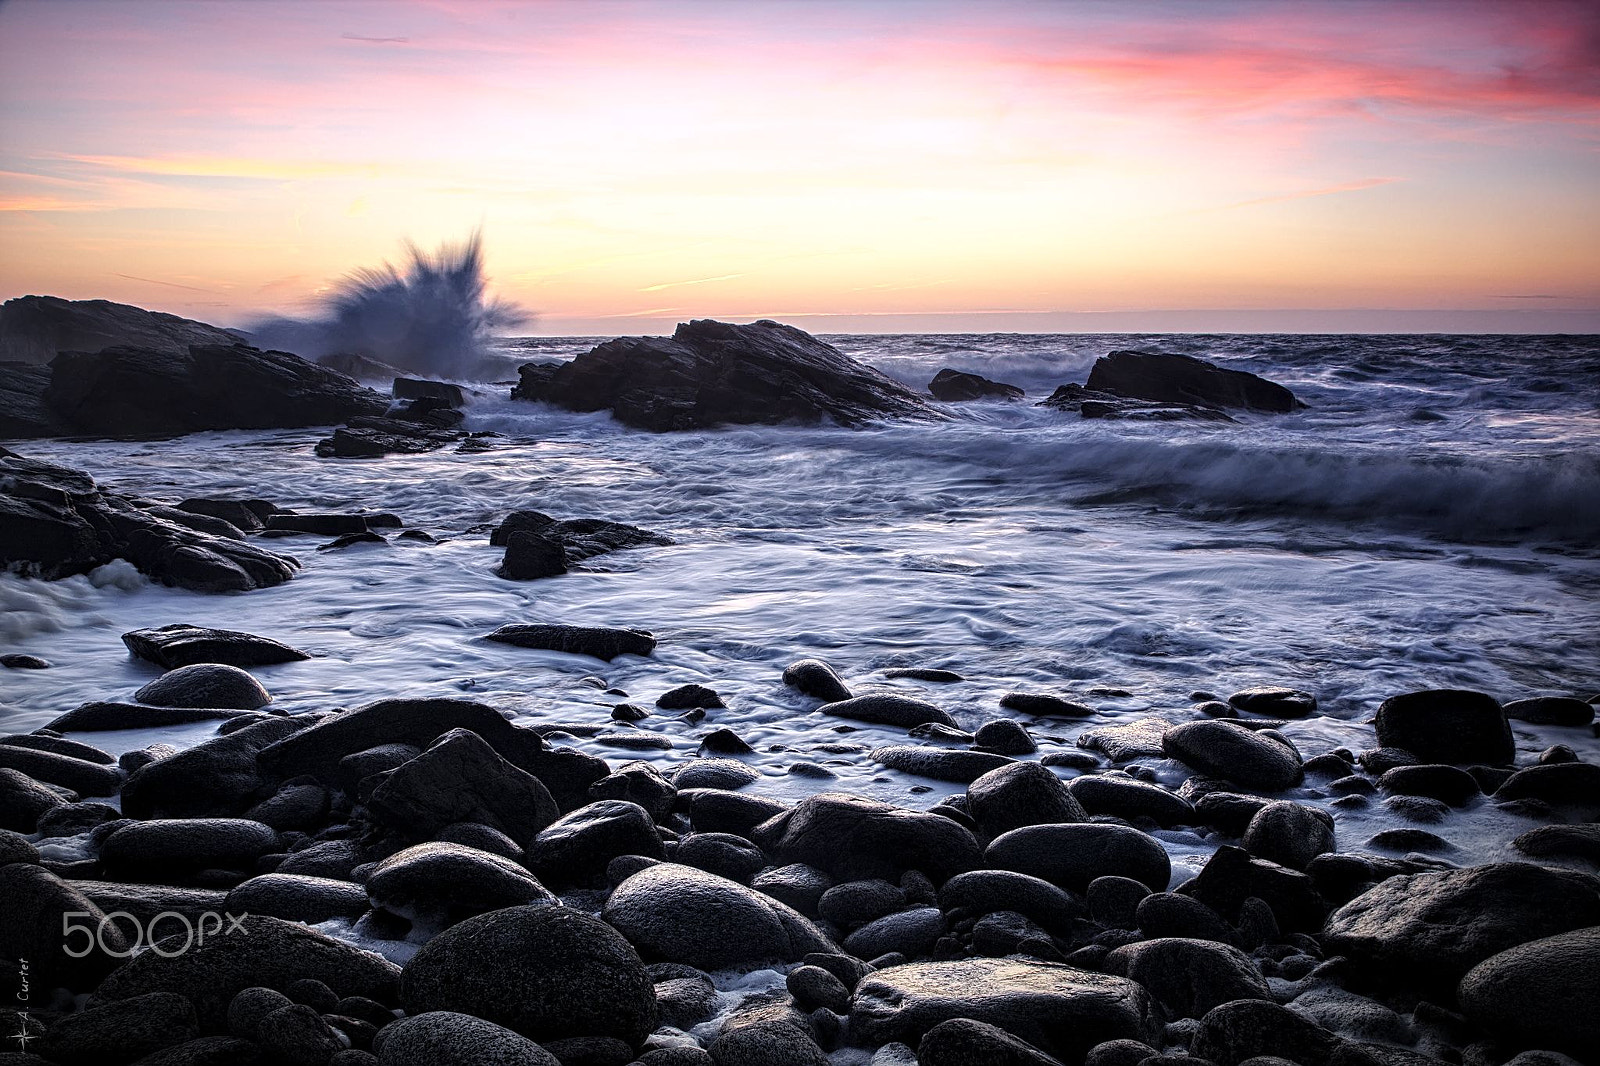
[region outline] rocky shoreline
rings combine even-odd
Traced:
[[[1401,693],[1376,708],[1370,749],[1302,752],[1276,727],[1316,712],[1314,695],[1287,688],[1199,694],[1190,713],[1085,730],[1075,749],[1038,755],[1037,732],[1096,712],[1047,693],[1013,692],[974,734],[934,703],[892,690],[856,690],[820,660],[798,660],[771,681],[811,699],[816,714],[905,730],[905,742],[869,754],[894,773],[966,784],[925,812],[826,790],[791,804],[762,795],[743,740],[716,720],[725,702],[710,683],[662,691],[650,708],[618,701],[609,721],[542,726],[462,698],[390,699],[349,710],[283,715],[248,670],[305,654],[256,635],[174,625],[126,634],[130,651],[170,669],[124,702],[92,703],[33,733],[0,739],[0,957],[27,960],[30,1009],[5,1016],[39,1037],[15,1063],[645,1063],[649,1066],[819,1064],[845,1053],[873,1063],[1324,1066],[1591,1062],[1600,1051],[1589,1010],[1600,968],[1600,880],[1595,877],[1600,770],[1559,745],[1518,766],[1510,720],[1593,733],[1594,706],[1579,699],[1499,700],[1460,690]],[[1478,802],[1549,823],[1515,841],[1528,860],[1456,867],[1423,825]],[[484,635],[602,661],[654,651],[648,633],[539,624]],[[189,715],[219,719],[215,737],[181,751],[160,743],[116,756],[94,746],[95,731],[157,726]],[[635,723],[654,716],[700,731],[701,754],[670,767],[580,751],[660,737]],[[1381,805],[1406,824],[1405,858],[1384,855],[1396,842],[1339,840],[1329,811]],[[1175,885],[1162,831],[1197,832],[1213,851],[1197,876]],[[1133,759],[1175,759],[1188,779],[1168,789]],[[88,953],[60,935],[63,923],[94,931]],[[954,684],[949,670],[905,673]],[[769,978],[738,993],[739,973]],[[549,529],[543,515],[508,524]]]

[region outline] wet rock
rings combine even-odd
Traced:
[[[1495,790],[1494,797],[1497,802],[1527,799],[1538,800],[1553,806],[1579,806],[1600,811],[1600,765],[1582,762],[1570,762],[1531,766],[1518,771]]]
[[[723,700],[713,689],[697,684],[685,684],[672,689],[664,693],[655,701],[656,706],[664,710],[707,709],[720,709],[726,706]]]
[[[1129,820],[1148,819],[1163,827],[1196,824],[1198,819],[1193,804],[1157,785],[1141,781],[1114,772],[1077,777],[1066,783],[1067,790],[1088,814],[1105,814]]]
[[[122,639],[131,654],[169,670],[205,663],[218,663],[240,668],[305,660],[310,657],[305,653],[275,640],[242,632],[178,624],[158,628],[133,630],[122,635]]]
[[[1286,932],[1314,932],[1320,928],[1328,910],[1308,874],[1265,860],[1253,858],[1240,847],[1223,846],[1213,853],[1200,873],[1184,890],[1228,920],[1237,920],[1246,901],[1253,897],[1262,900],[1270,907],[1278,925]]]
[[[753,753],[755,749],[729,728],[719,728],[703,737],[700,744],[700,750],[724,754],[744,754]]]
[[[677,789],[670,783],[650,764],[642,762],[630,762],[616,768],[608,775],[590,785],[588,792],[590,797],[597,800],[623,800],[637,804],[645,809],[655,821],[661,821],[668,817],[676,801]]]
[[[263,750],[259,759],[265,768],[282,777],[309,775],[325,784],[342,788],[348,777],[341,770],[341,759],[385,745],[404,744],[423,750],[454,729],[465,729],[477,735],[501,755],[524,769],[537,760],[544,746],[537,733],[515,728],[500,712],[482,703],[453,699],[387,699],[322,719],[302,733]]]
[[[568,571],[564,550],[559,540],[532,531],[517,531],[509,537],[503,559],[496,572],[503,578],[521,581],[532,580],[564,574]]]
[[[860,959],[874,959],[893,952],[909,958],[915,958],[926,954],[946,931],[944,916],[937,907],[922,907],[886,915],[869,922],[852,932],[843,943],[846,950]]]
[[[0,666],[9,669],[25,669],[30,670],[49,669],[51,664],[46,660],[38,656],[16,653],[0,655]]]
[[[1017,692],[1009,692],[1002,696],[999,702],[1001,707],[1038,717],[1075,718],[1091,717],[1097,713],[1093,708],[1052,695]]]
[[[1600,824],[1560,825],[1542,826],[1524,833],[1513,840],[1513,846],[1524,854],[1535,857],[1557,855],[1578,857],[1600,864]]]
[[[816,912],[824,919],[844,928],[851,929],[897,911],[906,905],[906,893],[898,886],[880,878],[846,882],[828,889],[817,902]]]
[[[44,364],[28,363],[6,359],[0,362],[0,439],[22,440],[65,436],[72,433],[72,428],[48,406],[43,397],[50,383],[50,368]],[[0,357],[6,354],[0,347]]]
[[[393,964],[309,928],[272,918],[254,915],[241,918],[235,928],[225,919],[223,931],[182,952],[175,950],[184,943],[184,933],[177,933],[162,946],[167,955],[152,951],[141,953],[110,974],[95,991],[96,1002],[115,1002],[153,991],[174,992],[194,1003],[204,1032],[221,1032],[226,1025],[229,1003],[240,990],[256,986],[281,990],[300,979],[315,978],[346,995],[357,995],[384,1001],[392,999],[399,971]]]
[[[105,920],[105,913],[80,891],[43,867],[26,861],[0,866],[0,898],[5,901],[0,913],[0,959],[29,960],[29,982],[42,991],[64,986],[76,992],[88,991],[121,961],[118,956],[130,950],[123,927]],[[94,950],[85,950],[84,934],[95,940]],[[86,931],[68,936],[66,930],[74,925]]]
[[[276,1010],[261,1019],[258,1025],[259,1041],[266,1049],[293,1066],[324,1066],[332,1054],[344,1049],[346,1043],[313,1007],[296,1003]]]
[[[1014,762],[1010,758],[983,751],[961,750],[909,745],[891,745],[874,749],[870,755],[873,761],[888,768],[912,775],[959,783],[971,783],[989,772]]]
[[[1380,746],[1404,749],[1426,763],[1506,765],[1512,763],[1516,751],[1503,708],[1494,698],[1481,693],[1459,690],[1425,690],[1392,697],[1380,704],[1375,723]]]
[[[331,801],[328,791],[308,776],[282,783],[273,795],[252,807],[245,813],[245,817],[262,823],[280,831],[299,830],[314,831],[326,823]]]
[[[957,727],[955,720],[943,710],[929,703],[911,697],[885,693],[874,693],[825,704],[819,709],[822,713],[853,720],[908,729],[926,723],[934,723],[953,728]]]
[[[755,875],[750,882],[751,887],[806,915],[817,915],[821,897],[833,886],[833,880],[824,872],[801,862],[780,867],[770,868]]]
[[[35,748],[0,743],[0,768],[17,771],[47,785],[56,785],[82,795],[99,796],[113,795],[121,788],[123,777],[116,767]]]
[[[1088,1048],[1107,1039],[1130,1038],[1155,1043],[1160,1041],[1159,1013],[1141,987],[1126,979],[1087,972],[1058,964],[1018,959],[974,959],[961,961],[917,963],[893,967],[867,976],[857,987],[852,1003],[850,1029],[853,1040],[873,1046],[893,1041],[916,1043],[939,1023],[962,1017],[993,1025],[1065,1061],[1078,1061]]]
[[[1238,710],[1272,717],[1287,718],[1302,718],[1317,712],[1317,700],[1312,694],[1298,690],[1280,687],[1262,687],[1242,690],[1229,696],[1228,703]]]
[[[90,352],[64,352],[55,358],[45,402],[78,432],[132,436],[174,436],[206,430],[275,428],[334,424],[362,414],[381,415],[388,405],[384,398],[336,372],[284,352],[261,350],[233,341],[194,343],[183,352],[123,344]]]
[[[1328,918],[1322,938],[1328,952],[1347,956],[1371,979],[1379,984],[1399,982],[1431,994],[1450,989],[1471,968],[1491,956],[1524,943],[1600,923],[1600,890],[1592,878],[1574,872],[1551,870],[1525,863],[1496,863],[1465,869],[1418,873],[1387,878],[1339,908]]]
[[[935,399],[945,402],[961,402],[988,398],[1012,401],[1024,398],[1026,391],[1016,386],[991,380],[972,373],[959,371],[952,368],[944,368],[939,371],[928,385],[928,390]]]
[[[956,1018],[936,1025],[925,1035],[918,1046],[915,1062],[920,1066],[1061,1066],[1059,1061],[998,1027],[970,1019]]]
[[[692,827],[696,832],[728,832],[756,840],[756,827],[792,809],[779,801],[717,789],[680,790],[679,797],[687,806]]]
[[[400,992],[402,1005],[411,1016],[434,1010],[460,1011],[499,1024],[539,1041],[588,1036],[610,1036],[637,1047],[657,1022],[654,986],[633,948],[612,926],[566,907],[534,905],[502,909],[470,918],[431,939],[404,968]]]
[[[969,785],[966,796],[971,815],[985,834],[994,838],[1013,829],[1029,825],[1088,821],[1088,815],[1065,783],[1046,767],[1036,763],[1019,762],[1007,764],[983,774]]]
[[[638,855],[659,859],[665,856],[663,845],[648,812],[638,805],[627,801],[603,799],[568,814],[548,825],[527,846],[527,863],[543,877],[555,883],[590,883],[603,878],[607,864],[619,855]]]
[[[1327,1066],[1341,1042],[1338,1037],[1290,1009],[1260,999],[1242,999],[1220,1005],[1204,1015],[1194,1036],[1190,1053],[1221,1066],[1236,1066],[1249,1059],[1261,1056],[1275,1056],[1306,1066]]]
[[[452,427],[459,422],[459,417],[438,409],[417,408],[414,404],[410,409],[397,413],[397,417],[375,416],[356,416],[315,445],[314,452],[319,458],[376,458],[391,454],[419,454],[439,449],[467,437],[466,432]]]
[[[1238,999],[1271,999],[1269,986],[1248,955],[1234,947],[1209,939],[1159,938],[1115,948],[1106,958],[1105,971],[1132,979],[1146,988],[1172,1018],[1200,1018],[1216,1006]]]
[[[244,881],[229,892],[225,905],[229,914],[259,914],[291,921],[315,924],[337,918],[355,919],[365,912],[369,905],[367,893],[362,886],[339,880],[273,871]]]
[[[292,559],[234,539],[207,534],[145,510],[130,498],[100,491],[91,478],[75,470],[25,458],[0,447],[0,567],[51,580],[89,571],[120,557],[154,581],[198,591],[245,591],[288,581],[299,565]]]
[[[962,675],[954,671],[939,668],[917,667],[897,667],[884,670],[884,677],[892,679],[906,679],[943,684],[956,683],[966,680]]]
[[[1164,758],[1163,737],[1174,725],[1167,720],[1153,717],[1143,719],[1124,725],[1094,727],[1080,734],[1075,744],[1080,747],[1100,751],[1116,763],[1147,757]]]
[[[1084,914],[1084,905],[1078,898],[1040,878],[1005,870],[976,870],[954,876],[939,890],[938,903],[948,912],[959,911],[964,914],[985,914],[1003,911],[1016,912],[1054,935],[1067,936]]]
[[[974,737],[975,747],[998,755],[1015,756],[1031,754],[1038,750],[1037,744],[1020,724],[1009,720],[1000,720],[987,723],[980,727]]]
[[[751,842],[737,835],[721,833],[696,833],[681,838],[673,857],[675,861],[743,884],[749,884],[756,873],[768,865],[763,852]]]
[[[823,1007],[838,1014],[849,1014],[850,992],[836,976],[827,970],[815,965],[802,965],[791,971],[786,978],[786,986],[801,1010],[808,1011]]]
[[[1463,806],[1480,793],[1477,781],[1463,769],[1446,764],[1419,764],[1397,767],[1384,772],[1378,783],[1379,789],[1396,794],[1432,797],[1455,807]]]
[[[111,834],[102,845],[101,858],[109,877],[158,883],[168,878],[190,876],[201,871],[217,869],[251,870],[258,858],[282,846],[278,833],[263,824],[243,819],[202,818],[194,819],[154,819],[123,826]]]
[[[647,656],[654,650],[656,642],[653,636],[643,630],[586,627],[550,624],[507,624],[487,635],[484,639],[520,647],[584,655],[607,661],[624,654]]]
[[[425,928],[436,929],[485,912],[513,906],[538,903],[555,905],[558,901],[537,879],[516,863],[499,855],[458,844],[432,842],[408,847],[381,861],[366,879],[365,892],[373,906],[408,919]]]
[[[1302,760],[1292,746],[1271,731],[1253,731],[1228,720],[1193,721],[1169,729],[1162,735],[1163,752],[1205,773],[1248,787],[1276,793],[1298,784],[1302,778]]]
[[[539,1044],[512,1030],[466,1013],[447,1011],[427,1011],[395,1022],[381,1030],[381,1050],[377,1062],[384,1066],[542,1066],[558,1066],[559,1061]]]
[[[105,1066],[109,1064],[130,1062],[165,1048],[196,1039],[201,1035],[194,1006],[185,998],[168,992],[155,992],[64,1016],[51,1025],[40,1045],[40,1051],[50,1060],[63,1066]]]
[[[1235,938],[1233,930],[1221,916],[1209,906],[1199,900],[1178,893],[1158,892],[1146,896],[1136,906],[1135,925],[1148,939],[1177,938],[1205,940],[1231,944]]]
[[[977,841],[967,829],[937,814],[911,811],[841,793],[818,793],[759,826],[755,838],[779,864],[806,863],[844,882],[876,877],[897,881],[906,870],[917,869],[940,885],[950,877],[983,864]]]
[[[1579,727],[1590,725],[1596,719],[1593,705],[1580,699],[1571,697],[1538,697],[1510,702],[1504,705],[1504,713],[1508,719],[1534,724]]]
[[[1600,992],[1600,928],[1590,927],[1520,944],[1478,963],[1460,980],[1459,997],[1464,1015],[1481,1030],[1516,1048],[1553,1049],[1591,1062],[1600,1051],[1600,1030],[1591,1014]]]
[[[837,950],[827,937],[799,913],[774,900],[727,879],[679,864],[666,863],[642,869],[621,883],[606,902],[604,920],[617,929],[645,956],[710,969],[769,960],[797,961],[810,952],[831,952]]]
[[[673,773],[672,782],[677,789],[738,789],[759,779],[760,773],[745,764],[731,759],[703,758],[685,764]]]
[[[1097,359],[1089,374],[1086,389],[1152,402],[1187,404],[1275,413],[1286,413],[1305,406],[1287,388],[1244,371],[1225,369],[1207,361],[1185,355],[1119,350]]]
[[[884,417],[936,418],[932,408],[909,389],[797,329],[764,320],[746,326],[701,320],[679,325],[672,338],[623,338],[607,342],[555,369],[529,365],[512,398],[547,401],[578,411],[609,409],[615,419],[634,427],[658,432],[702,428],[720,424],[766,424],[827,421],[849,426]]]
[[[789,665],[783,672],[783,683],[805,695],[831,703],[851,700],[851,694],[835,672],[825,663],[816,659],[801,659]]]
[[[133,697],[141,703],[170,707],[213,708],[256,710],[270,703],[272,698],[256,679],[239,668],[216,663],[201,663],[174,669],[140,688]]]
[[[1171,863],[1159,841],[1139,831],[1120,824],[1087,823],[1034,825],[1016,829],[999,836],[987,847],[984,857],[988,865],[1034,876],[1081,895],[1097,877],[1110,875],[1127,876],[1162,891],[1171,879]]]
[[[1233,418],[1213,407],[1196,404],[1142,400],[1120,396],[1113,392],[1091,389],[1076,383],[1068,383],[1057,387],[1051,395],[1037,405],[1063,411],[1075,411],[1084,418],[1143,421],[1200,421],[1235,422]]]
[[[1253,816],[1240,843],[1252,857],[1272,862],[1302,872],[1317,855],[1335,850],[1335,832],[1333,818],[1325,810],[1287,801],[1277,801],[1266,805]]]
[[[118,345],[136,345],[180,356],[192,345],[232,345],[240,339],[235,333],[197,321],[104,300],[71,301],[51,296],[23,296],[0,305],[0,358],[47,365],[62,352],[98,352]]]
[[[448,824],[466,821],[477,822],[499,830],[525,849],[559,816],[556,802],[540,780],[505,759],[475,732],[458,728],[443,735],[421,754],[388,774],[369,796],[368,806],[376,818],[396,832],[426,839]]]
[[[0,767],[0,829],[27,834],[33,834],[41,817],[53,809],[66,805],[67,801],[57,792],[47,787],[20,770]]]
[[[88,732],[151,728],[205,721],[228,721],[244,718],[259,720],[258,712],[220,708],[185,708],[153,707],[122,702],[92,701],[62,715],[52,721],[47,728],[61,732]]]
[[[278,512],[278,508],[268,501],[256,499],[242,499],[215,497],[191,497],[183,500],[175,506],[177,510],[223,520],[242,532],[249,533],[261,530],[269,516]],[[260,664],[235,662],[231,664],[240,666]],[[189,665],[186,663],[176,663],[172,665]]]

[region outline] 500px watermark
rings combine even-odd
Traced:
[[[248,914],[233,915],[226,913],[204,912],[194,917],[176,911],[163,911],[142,924],[136,916],[126,911],[114,911],[98,917],[90,912],[64,912],[63,917],[63,953],[72,958],[83,958],[95,951],[117,958],[130,957],[144,947],[164,957],[176,957],[203,943],[209,938],[237,933],[249,935],[242,923]],[[117,937],[108,942],[107,929],[120,934],[123,929],[118,920],[124,920],[133,930],[131,937]]]

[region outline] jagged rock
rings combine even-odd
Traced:
[[[1191,356],[1121,350],[1097,359],[1090,372],[1086,387],[1090,390],[1107,392],[1120,396],[1162,403],[1176,403],[1280,413],[1286,413],[1305,406],[1287,388],[1247,372],[1227,369]]]
[[[155,581],[199,591],[243,591],[287,582],[299,565],[292,559],[228,537],[207,534],[143,510],[125,497],[101,492],[90,477],[75,470],[25,458],[0,447],[0,569],[15,568],[28,575],[52,579],[88,572],[117,558],[125,559]]]
[[[218,663],[240,668],[305,660],[311,658],[307,654],[275,640],[243,632],[180,624],[174,624],[156,628],[134,630],[123,634],[122,640],[132,655],[170,670],[202,663]]]
[[[45,401],[79,432],[136,436],[175,436],[204,430],[273,428],[337,424],[357,415],[382,415],[388,401],[348,377],[285,352],[264,351],[236,342],[192,345],[182,352],[121,345],[93,353],[69,351],[55,357]]]
[[[44,396],[50,380],[50,369],[47,364],[9,361],[0,361],[0,439],[33,439],[66,436],[71,434],[72,428],[45,403]]]
[[[0,358],[46,365],[61,352],[95,352],[116,345],[133,345],[181,355],[192,345],[233,345],[241,339],[235,333],[197,321],[104,300],[71,301],[49,296],[22,296],[0,305]]]
[[[697,429],[725,423],[746,424],[832,421],[849,427],[882,417],[937,418],[932,408],[910,390],[797,329],[766,320],[746,325],[699,320],[679,325],[672,338],[626,338],[610,341],[567,363],[554,367],[526,364],[512,398],[543,401],[580,411],[610,409],[615,419],[637,428],[659,431]]]
[[[1005,400],[1021,400],[1025,395],[1025,390],[1014,385],[993,381],[978,375],[949,368],[939,370],[928,386],[928,390],[935,399],[945,402],[958,402],[989,398]]]
[[[240,499],[220,497],[191,497],[181,501],[175,508],[181,511],[221,519],[243,532],[249,533],[261,530],[270,516],[278,512],[278,508],[268,501],[256,499]]]
[[[466,398],[461,386],[452,383],[403,377],[396,377],[392,383],[391,394],[396,400],[412,400],[428,398],[442,401],[451,408],[458,409],[466,406]]]
[[[392,454],[417,454],[433,451],[465,438],[468,434],[462,430],[434,425],[429,422],[402,417],[361,416],[349,419],[348,424],[335,429],[331,436],[320,441],[314,447],[315,455],[324,458],[374,458]]]

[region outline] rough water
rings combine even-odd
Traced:
[[[254,671],[288,711],[328,710],[389,696],[456,695],[487,701],[536,722],[581,726],[560,741],[620,762],[640,757],[666,768],[695,757],[700,736],[730,726],[758,750],[744,759],[766,775],[749,790],[786,799],[837,788],[920,808],[961,787],[875,767],[867,752],[905,733],[824,716],[779,680],[785,664],[807,655],[827,660],[853,688],[906,691],[947,708],[967,729],[1004,715],[997,701],[1008,690],[1057,693],[1097,708],[1096,721],[1023,720],[1046,753],[1070,748],[1088,725],[1155,715],[1186,721],[1195,695],[1277,683],[1314,692],[1321,713],[1284,727],[1305,755],[1376,746],[1369,719],[1383,697],[1425,687],[1475,688],[1508,700],[1537,695],[1591,695],[1600,676],[1600,337],[953,336],[828,337],[844,351],[920,389],[944,365],[1024,386],[1027,402],[953,404],[947,422],[862,429],[762,427],[657,435],[505,398],[507,387],[478,384],[467,427],[504,434],[491,451],[351,460],[315,459],[316,430],[205,434],[158,442],[27,442],[18,451],[84,469],[110,488],[159,499],[240,494],[307,511],[388,510],[439,539],[321,551],[311,535],[262,543],[298,556],[305,569],[288,584],[244,595],[206,595],[150,586],[126,565],[53,584],[0,576],[0,646],[50,659],[50,671],[0,671],[0,727],[30,730],[89,699],[124,698],[159,670],[126,655],[121,632],[177,622],[241,629],[281,639],[317,657]],[[1095,357],[1125,346],[1189,353],[1286,383],[1311,407],[1287,416],[1245,416],[1240,424],[1096,422],[1033,405],[1060,382],[1083,381]],[[595,558],[589,571],[521,584],[500,579],[486,529],[517,508],[641,524],[677,542]],[[661,641],[654,656],[606,662],[482,641],[500,623],[533,621],[645,627]],[[666,736],[672,750],[627,751],[593,738],[620,700],[586,680],[597,677],[646,708],[664,690],[692,680],[714,686],[730,706],[693,725],[661,711],[626,729]],[[1430,828],[1459,849],[1437,857],[1464,864],[1515,857],[1508,840],[1536,824],[1479,799]],[[1592,730],[1513,724],[1522,763],[1556,742],[1593,761],[1600,749]],[[1376,831],[1404,824],[1379,803],[1336,812],[1340,850],[1359,851]],[[1216,846],[1193,831],[1161,832],[1182,882]],[[505,341],[504,362],[572,357],[593,340]],[[966,679],[953,685],[886,679],[885,669],[947,667]],[[81,737],[115,753],[156,739],[145,732]],[[1175,763],[1139,760],[1172,787],[1186,775]],[[213,726],[156,731],[179,744],[197,743]],[[823,764],[833,779],[787,772],[798,761]],[[1313,781],[1292,795],[1325,806]]]

